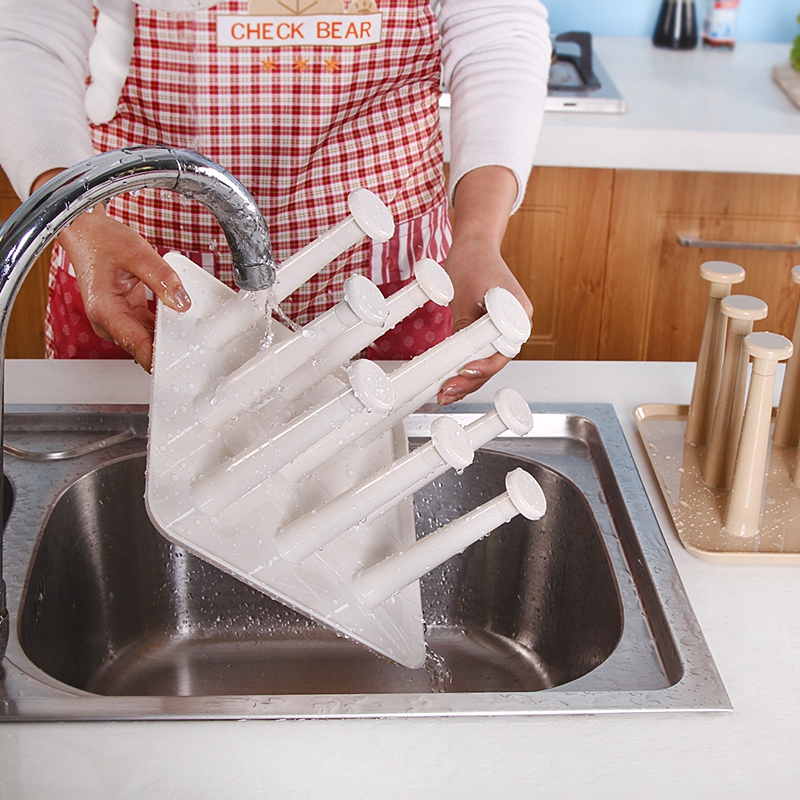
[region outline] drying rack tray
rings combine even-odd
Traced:
[[[757,536],[745,539],[727,534],[722,529],[729,490],[711,488],[703,481],[702,472],[706,448],[684,442],[688,405],[648,404],[638,407],[633,413],[637,426],[682,544],[692,554],[703,559],[718,562],[751,563],[800,563],[800,490],[791,483],[792,468],[796,453],[796,448],[771,447],[762,520]]]
[[[187,259],[177,256],[170,258],[194,302],[189,310],[181,314],[159,303],[157,321],[149,424],[146,505],[153,524],[171,541],[275,599],[393,660],[412,668],[421,667],[426,659],[419,584],[415,582],[373,611],[365,607],[351,577],[358,571],[416,542],[412,501],[409,497],[382,514],[369,517],[295,567],[279,556],[274,540],[275,531],[348,489],[357,485],[408,452],[404,424],[397,425],[376,438],[343,445],[339,453],[299,482],[279,471],[214,517],[199,512],[192,497],[192,481],[230,458],[264,433],[259,427],[282,417],[281,412],[243,413],[223,433],[210,433],[196,418],[194,399],[259,351],[265,330],[259,326],[241,326],[242,333],[230,344],[218,351],[197,343],[196,323],[210,317],[236,293]],[[336,395],[344,384],[331,374],[310,391],[314,399],[299,399],[298,406],[314,405]],[[271,323],[274,336],[289,334],[276,320]]]

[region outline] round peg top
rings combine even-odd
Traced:
[[[702,278],[712,283],[718,283],[728,286],[740,283],[745,280],[745,270],[740,266],[730,262],[720,261],[709,261],[700,265],[700,274]]]
[[[778,362],[787,359],[792,356],[793,348],[792,341],[782,335],[766,332],[756,332],[744,337],[744,351],[754,359],[754,371],[760,374],[774,374]]]
[[[430,431],[431,441],[436,450],[449,466],[457,470],[462,470],[471,464],[474,459],[474,452],[468,435],[464,428],[451,417],[442,416],[436,419],[431,423]]]
[[[424,258],[414,264],[414,275],[419,284],[430,299],[439,305],[445,306],[453,300],[454,290],[451,280],[444,269],[435,260]]]
[[[767,315],[768,311],[768,305],[762,300],[753,296],[743,295],[730,295],[721,300],[720,309],[724,315],[733,319],[751,321],[764,319]]]
[[[485,307],[488,315],[501,334],[503,338],[494,343],[498,350],[508,357],[512,357],[516,355],[522,345],[527,341],[531,334],[532,324],[519,300],[507,290],[501,287],[494,287],[487,292],[484,298]]]
[[[395,227],[394,219],[390,211],[380,198],[369,190],[362,188],[357,188],[348,195],[348,207],[352,216],[365,234],[375,241],[380,242],[388,241],[394,235]]]
[[[508,387],[503,387],[497,391],[494,397],[495,407],[502,421],[510,431],[519,436],[524,436],[533,428],[533,417],[530,407],[520,393]]]
[[[372,326],[378,326],[384,323],[388,315],[388,307],[385,299],[379,288],[371,281],[364,276],[358,273],[351,276],[345,281],[343,289],[343,297],[352,311],[359,319]]]
[[[507,474],[505,483],[508,494],[518,513],[531,520],[539,519],[546,513],[547,507],[545,495],[539,483],[527,472],[520,467]]]
[[[798,266],[793,267],[791,271],[791,277],[794,282],[800,284],[800,265],[796,265]]]
[[[347,370],[351,387],[356,398],[371,411],[382,413],[388,413],[392,409],[394,402],[394,393],[391,382],[385,372],[375,363],[365,359],[358,359]]]

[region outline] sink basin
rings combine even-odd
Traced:
[[[542,407],[529,437],[502,437],[478,453],[475,463],[461,475],[448,473],[415,495],[417,534],[424,534],[503,492],[506,472],[522,465],[540,482],[548,500],[548,514],[537,523],[518,517],[421,579],[428,659],[425,669],[409,670],[386,660],[293,611],[167,541],[152,527],[144,507],[146,410],[126,408],[10,408],[6,414],[6,439],[18,447],[40,450],[64,449],[128,428],[136,434],[128,441],[76,458],[44,463],[7,456],[6,468],[15,499],[6,534],[6,571],[12,627],[2,691],[4,719],[274,718],[573,713],[632,710],[724,710],[730,704],[651,511],[611,406]],[[425,408],[406,422],[411,446],[423,442],[436,411]],[[452,415],[465,425],[487,408],[465,405]]]

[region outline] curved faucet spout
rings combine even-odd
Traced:
[[[20,283],[28,268],[54,237],[83,212],[122,193],[148,188],[164,188],[199,201],[213,213],[223,229],[232,254],[235,284],[240,288],[253,291],[269,288],[275,279],[275,263],[266,223],[257,205],[245,187],[224,169],[193,151],[162,147],[134,147],[101,154],[64,171],[30,197],[14,214],[0,233],[0,279],[4,284],[11,277],[8,272],[23,273],[15,283]]]
[[[245,187],[224,169],[192,151],[163,147],[136,147],[113,151],[93,157],[61,173],[34,193],[12,216],[0,232],[0,434],[1,438],[3,358],[6,332],[11,309],[19,288],[35,260],[55,237],[81,213],[122,193],[148,188],[164,188],[197,200],[213,213],[222,227],[231,250],[235,283],[242,289],[255,291],[269,288],[275,280],[275,263],[266,223],[257,205]],[[0,659],[5,651],[9,624],[2,573],[2,538],[0,534]],[[0,449],[0,475],[2,471],[2,453]]]

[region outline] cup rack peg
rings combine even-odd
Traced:
[[[688,443],[705,444],[707,439],[719,388],[725,344],[726,319],[720,312],[720,301],[731,293],[731,286],[743,282],[746,273],[741,266],[722,261],[712,261],[701,264],[700,276],[710,283],[706,314],[687,421],[685,438]]]
[[[744,341],[745,352],[753,358],[751,378],[723,530],[734,536],[753,537],[758,533],[763,502],[768,455],[774,386],[778,363],[792,356],[793,346],[789,339],[775,333],[760,332],[749,334]]]

